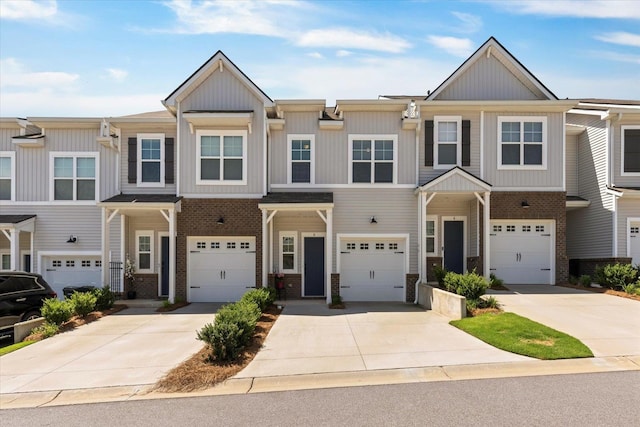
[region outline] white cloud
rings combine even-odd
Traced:
[[[469,56],[474,50],[473,42],[469,39],[444,36],[438,36],[432,35],[427,37],[427,41],[434,46],[446,51],[451,54],[456,56],[465,58]]]
[[[110,78],[118,82],[121,82],[125,80],[129,73],[125,70],[113,68],[109,68],[106,70]]]
[[[323,59],[324,57],[323,55],[318,52],[311,52],[306,55],[312,58],[319,59]]]
[[[360,31],[347,28],[328,28],[326,29],[317,29],[311,30],[301,35],[296,42],[297,46],[312,47],[327,47],[348,48],[397,53],[403,52],[412,46],[410,43],[404,39],[389,33],[377,33],[364,31]]]
[[[491,0],[490,3],[499,8],[518,14],[530,14],[550,16],[557,16],[591,18],[609,18],[632,19],[640,19],[640,2],[633,0],[556,0],[552,1],[530,0],[512,0],[508,1],[500,0]]]
[[[620,62],[624,62],[638,64],[640,65],[640,55],[629,54],[607,51],[595,51],[591,52],[592,56],[601,60],[603,59],[608,60]],[[636,81],[635,87],[638,86]],[[640,79],[640,72],[638,76]]]
[[[43,0],[39,1],[31,0],[2,0],[0,3],[0,18],[14,20],[47,20],[55,16],[58,11],[56,0]]]
[[[456,26],[457,32],[468,33],[474,33],[478,31],[482,28],[483,24],[482,18],[478,16],[466,13],[453,11],[452,14],[462,22],[463,26],[464,27]]]
[[[609,33],[604,33],[596,36],[593,38],[609,43],[617,44],[636,47],[640,47],[640,34],[636,34],[625,32],[613,32]]]
[[[58,90],[67,89],[71,89],[73,84],[78,80],[79,75],[70,73],[53,71],[35,72],[29,70],[22,64],[14,58],[7,58],[0,60],[0,74],[2,74],[0,81],[0,87],[6,88],[9,87],[28,87],[36,89],[41,89],[50,88]],[[3,92],[3,98],[7,95]]]
[[[336,52],[336,56],[339,57],[347,57],[352,55],[353,54],[351,51],[345,50],[339,50]]]

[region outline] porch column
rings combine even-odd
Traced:
[[[10,270],[15,271],[19,269],[20,254],[19,250],[20,244],[19,245],[20,239],[20,230],[13,228],[10,233]]]
[[[484,200],[483,213],[484,230],[483,237],[483,268],[484,276],[488,281],[490,274],[490,246],[489,242],[490,238],[490,192],[486,191],[488,192],[484,192],[483,199]]]
[[[268,287],[268,256],[269,250],[268,242],[267,215],[267,209],[261,209],[262,213],[262,287]]]
[[[419,209],[418,213],[419,223],[419,240],[420,272],[421,281],[424,283],[428,282],[427,274],[426,253],[426,221],[427,213],[426,194],[423,192],[419,192]]]
[[[124,293],[124,280],[125,282],[124,274],[124,270],[126,259],[126,235],[127,237],[126,230],[126,215],[121,213],[120,216],[120,260],[122,264],[122,268],[120,270],[120,279],[119,283],[120,283],[119,291]]]
[[[331,285],[332,261],[333,248],[332,250],[333,242],[333,225],[332,227],[333,220],[332,213],[332,209],[326,209],[326,246],[325,250],[326,250],[325,256],[326,260],[326,300],[327,304],[331,304]]]
[[[169,209],[169,299],[168,297],[170,303],[174,303],[176,294],[176,224],[176,217],[175,208]]]
[[[109,254],[109,243],[108,220],[107,222],[108,213],[107,209],[103,207],[101,210],[101,247],[102,255],[101,253],[102,271],[102,283],[110,285],[109,280],[109,269],[110,269],[108,252]]]

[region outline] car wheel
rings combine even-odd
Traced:
[[[40,312],[36,311],[29,311],[23,315],[22,320],[23,321],[33,320],[38,318],[42,316],[41,315]]]

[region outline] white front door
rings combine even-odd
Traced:
[[[553,284],[555,279],[554,268],[555,242],[554,221],[526,220],[497,220],[491,222],[490,245],[490,272],[500,279],[504,280],[505,284]]]
[[[256,258],[255,237],[188,237],[188,274],[187,278],[188,298],[190,302],[230,302],[239,300],[246,291],[255,287],[255,264]]]
[[[628,237],[629,239],[629,254],[628,256],[632,258],[632,265],[640,265],[640,222],[630,222]]]
[[[340,294],[345,301],[405,301],[405,241],[401,239],[386,239],[382,238],[360,239],[342,238],[340,246],[340,257],[341,261],[340,272]]]
[[[56,292],[59,299],[64,299],[63,288],[67,286],[74,286],[89,285],[101,288],[101,273],[102,269],[100,256],[43,256],[42,260],[44,267],[42,274],[45,280],[52,288]]]

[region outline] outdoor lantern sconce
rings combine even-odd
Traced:
[[[221,225],[224,224],[224,219],[225,218],[221,217],[217,220],[217,224]]]
[[[377,220],[376,220],[375,216],[372,216],[370,219],[370,223],[373,224],[377,224]]]
[[[529,203],[525,200],[521,202],[521,204],[522,208],[527,209],[530,207]]]
[[[76,243],[77,241],[77,236],[73,235],[70,235],[68,241],[67,239],[67,243]]]

